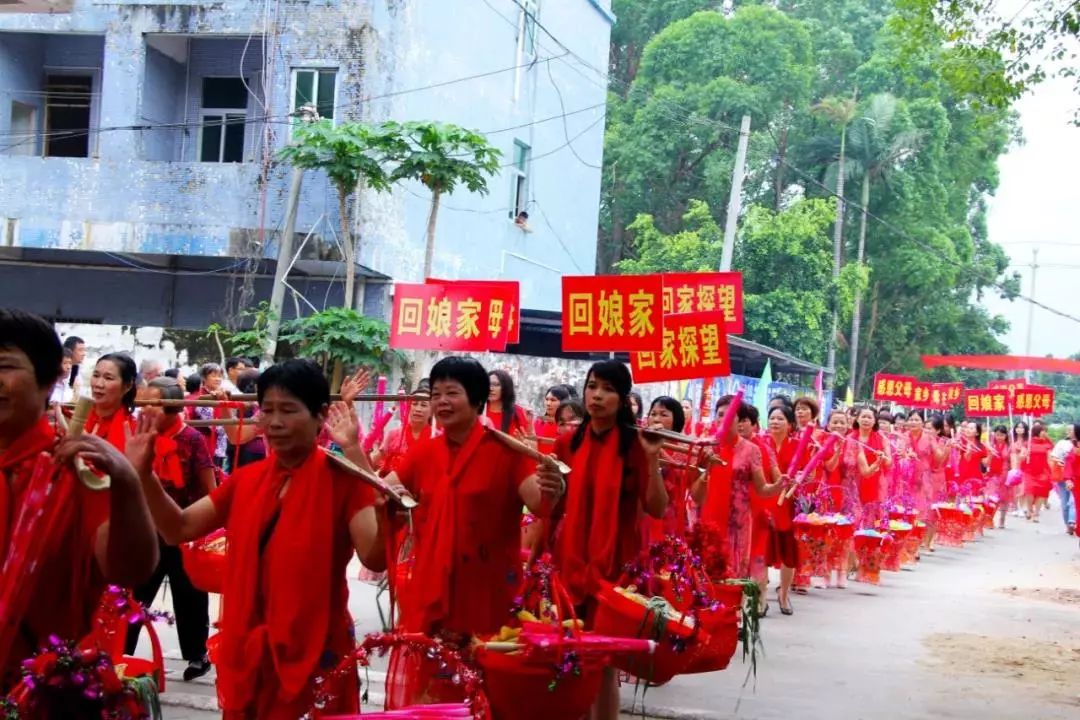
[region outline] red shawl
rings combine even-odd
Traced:
[[[101,418],[97,413],[96,408],[92,408],[88,415],[85,427],[87,432],[92,432],[99,437],[105,439],[114,447],[124,453],[126,446],[127,433],[124,426],[129,431],[134,430],[134,420],[126,408],[121,408],[108,418]]]
[[[179,415],[175,415],[170,428],[156,436],[153,469],[154,473],[161,481],[179,489],[185,487],[186,483],[175,437],[186,427]]]
[[[601,581],[609,579],[620,570],[615,565],[619,544],[619,510],[625,463],[619,452],[619,432],[614,429],[599,437],[586,428],[581,445],[573,452],[569,463],[573,471],[568,478],[565,511],[557,546],[562,578],[576,603],[599,590]]]
[[[9,538],[15,515],[14,491],[11,482],[6,480],[6,476],[21,464],[52,448],[56,441],[56,433],[43,416],[34,426],[20,436],[4,451],[0,453],[0,474],[5,481],[0,484],[0,566],[7,554]]]
[[[457,540],[463,529],[454,528],[458,498],[457,486],[467,465],[486,434],[485,428],[477,421],[464,442],[452,458],[449,441],[444,434],[430,443],[432,455],[428,461],[444,472],[444,477],[430,488],[430,492],[422,499],[426,507],[425,522],[430,527],[425,536],[433,541],[418,549],[410,593],[400,597],[403,626],[410,629],[430,629],[450,615],[450,585],[453,572]]]
[[[730,517],[731,510],[734,443],[729,440],[724,440],[717,448],[717,456],[724,462],[711,464],[709,468],[708,479],[708,487],[705,498],[702,504],[700,518],[702,522],[714,523],[726,531]]]
[[[292,470],[279,467],[273,457],[244,467],[232,476],[236,499],[230,506],[227,528],[229,541],[228,570],[226,575],[217,689],[223,711],[245,710],[252,701],[259,669],[269,653],[282,688],[281,695],[292,698],[303,692],[326,646],[330,622],[330,597],[334,520],[332,466],[324,453],[315,449],[301,466]],[[261,549],[262,537],[276,512],[279,516],[266,547]],[[268,564],[264,554],[273,551],[273,568],[268,578],[262,575]],[[285,496],[278,498],[283,486],[291,478]]]

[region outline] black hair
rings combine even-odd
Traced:
[[[245,357],[229,357],[225,363],[225,368],[226,372],[235,368],[240,365],[249,366],[249,361]]]
[[[560,403],[555,413],[556,422],[558,422],[561,412],[565,409],[570,409],[578,419],[583,419],[585,415],[585,410],[581,401],[575,398],[570,398]]]
[[[147,384],[147,389],[155,389],[159,391],[163,400],[182,400],[184,396],[184,392],[177,380],[163,376],[154,379]],[[178,406],[167,406],[163,408],[166,415],[179,415],[184,409]]]
[[[313,361],[306,359],[290,359],[281,363],[270,366],[260,376],[257,382],[257,398],[261,405],[267,391],[272,388],[277,388],[297,398],[308,409],[312,416],[316,416],[330,403],[330,393],[329,384],[323,372]]]
[[[1008,439],[1009,432],[1007,426],[1003,424],[997,424],[993,429],[993,434],[1000,433],[1004,434]]]
[[[939,413],[933,413],[930,418],[931,426],[938,435],[940,436],[944,435],[945,425],[945,417]]]
[[[245,394],[255,393],[257,390],[257,385],[260,374],[257,370],[245,370],[237,377],[236,386],[239,392]]]
[[[1080,423],[1073,423],[1072,426],[1074,438],[1074,445],[1080,444]]]
[[[545,396],[549,394],[551,395],[561,402],[568,400],[571,396],[566,385],[561,384],[559,385],[555,385],[551,387],[546,391]]]
[[[68,349],[73,350],[80,344],[85,345],[85,341],[80,337],[72,335],[67,337],[63,342],[63,347]]]
[[[725,394],[717,399],[714,405],[714,415],[718,416],[721,408],[731,404],[735,396],[731,394]]]
[[[1030,438],[1034,438],[1046,432],[1046,428],[1044,424],[1040,421],[1035,421],[1032,425],[1029,434]]]
[[[636,401],[637,409],[634,413],[636,421],[640,421],[644,414],[644,408],[642,396],[637,391],[632,391],[628,394],[631,399]]]
[[[633,443],[637,441],[636,419],[630,408],[629,397],[632,387],[632,378],[629,370],[625,364],[616,360],[604,360],[593,364],[586,375],[585,382],[586,388],[592,376],[607,382],[613,386],[621,400],[616,417],[616,430],[619,434],[619,452],[625,459]],[[571,449],[575,451],[581,446],[586,432],[589,432],[590,418],[587,410],[585,410],[582,423],[577,429],[571,440]]]
[[[187,376],[185,379],[185,389],[188,394],[197,392],[202,387],[202,378],[200,374],[196,372]]]
[[[72,359],[73,361],[74,355],[74,351],[68,348],[64,347],[62,349],[62,359]]]
[[[925,412],[921,409],[917,408],[912,408],[908,414],[908,419],[918,416],[921,421],[925,422],[926,418]]]
[[[907,418],[907,415],[901,411],[899,411],[893,414],[893,423],[908,419]]]
[[[179,380],[180,369],[176,368],[169,368],[164,371],[163,374],[166,377]]]
[[[982,431],[983,427],[981,422],[977,421],[973,421],[975,428],[975,445],[981,450],[984,446],[981,438],[982,436]]]
[[[109,353],[98,359],[97,364],[106,361],[112,362],[118,368],[122,384],[127,385],[128,389],[124,393],[121,400],[122,406],[130,412],[134,410],[137,390],[136,382],[137,368],[133,359],[125,353]]]
[[[786,395],[781,393],[774,396],[770,398],[769,403],[770,405],[775,402],[779,401],[784,407],[792,408],[793,404],[791,398]]]
[[[559,386],[565,389],[570,399],[575,399],[579,397],[578,391],[573,385],[564,383]]]
[[[735,417],[739,420],[749,420],[753,426],[758,426],[759,422],[760,414],[758,410],[755,406],[748,404],[741,404]]]
[[[872,405],[859,405],[854,408],[855,411],[853,415],[857,422],[859,415],[864,411],[868,411],[872,413],[874,417],[874,422],[872,427],[872,431],[878,431],[879,428],[878,423],[878,412]],[[858,430],[857,424],[854,429]]]
[[[470,357],[460,356],[448,356],[438,361],[432,368],[429,374],[429,383],[433,387],[436,382],[442,380],[450,380],[459,382],[465,390],[470,405],[478,410],[484,406],[490,393],[490,380],[489,375],[478,361]]]
[[[796,427],[796,420],[791,406],[785,405],[781,405],[779,406],[773,407],[768,410],[768,417],[769,419],[774,412],[781,412],[789,426],[789,432],[793,432]],[[875,429],[877,429],[875,423]]]
[[[501,369],[496,369],[489,372],[489,383],[490,381],[490,376],[494,375],[499,381],[501,395],[502,417],[500,430],[508,433],[517,412],[516,396],[516,392],[513,380],[509,373]]]
[[[62,348],[60,341],[52,325],[42,317],[19,309],[8,309],[0,308],[0,348],[19,350],[26,354],[33,368],[36,382],[39,388],[49,387],[57,382],[57,378],[61,372]]]
[[[894,422],[894,418],[891,412],[884,408],[878,410],[877,415],[879,421],[883,420],[889,422]]]
[[[671,429],[675,432],[681,432],[685,426],[686,422],[686,418],[685,413],[680,403],[671,396],[660,396],[653,400],[650,406],[650,415],[654,407],[659,405],[670,411],[673,417],[672,425]]]
[[[1017,421],[1014,425],[1012,433],[1012,440],[1016,441],[1018,438],[1017,432],[1019,428],[1023,427],[1024,431],[1024,437],[1027,441],[1031,439],[1031,433],[1026,423],[1022,421]]]

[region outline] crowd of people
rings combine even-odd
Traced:
[[[106,583],[121,584],[147,605],[169,577],[187,680],[207,673],[208,597],[189,580],[177,546],[225,527],[230,544],[216,664],[218,696],[225,718],[297,718],[313,705],[314,679],[350,652],[356,641],[347,608],[346,567],[355,553],[372,574],[399,560],[398,537],[412,532],[411,580],[397,592],[401,628],[465,647],[471,638],[494,633],[505,623],[521,583],[523,548],[549,552],[579,617],[592,618],[596,593],[655,541],[668,535],[712,537],[709,575],[719,578],[755,578],[764,591],[770,567],[779,569],[776,600],[783,615],[795,614],[792,596],[814,585],[844,587],[848,577],[798,578],[798,549],[793,528],[797,514],[843,512],[863,527],[874,527],[897,504],[916,509],[931,525],[924,550],[934,551],[931,504],[993,494],[1001,498],[998,526],[1014,511],[1036,523],[1056,483],[1069,532],[1074,532],[1080,453],[1076,426],[1055,446],[1040,423],[994,427],[986,436],[980,422],[866,406],[822,411],[814,397],[773,397],[765,416],[735,395],[717,398],[709,421],[690,402],[663,395],[644,402],[625,364],[612,360],[593,363],[581,383],[551,386],[535,414],[518,399],[513,376],[460,355],[442,358],[408,396],[392,429],[362,427],[354,402],[372,379],[364,369],[346,379],[335,403],[322,370],[309,360],[288,360],[259,370],[242,357],[204,366],[191,378],[121,353],[107,353],[86,369],[85,343],[74,337],[61,342],[49,323],[24,312],[0,309],[0,524],[0,560],[18,549],[18,517],[46,457],[55,481],[77,486],[79,498],[42,546],[40,568],[8,618],[18,631],[0,636],[0,690],[17,682],[20,664],[48,635],[81,638]],[[410,496],[420,503],[406,522],[371,485],[359,481],[355,470],[378,474],[396,498]],[[85,435],[65,437],[64,408],[81,393],[93,399]],[[616,718],[619,706],[616,671],[608,667],[592,717]],[[108,492],[91,492],[71,476],[76,456],[112,478]],[[419,674],[394,688],[399,703],[433,697],[432,678]],[[355,712],[358,700],[355,675],[325,711]],[[501,433],[541,451],[540,461],[516,451]],[[257,404],[236,402],[235,393],[254,393]],[[70,593],[44,592],[62,579]],[[824,460],[809,472],[809,457],[819,452]]]

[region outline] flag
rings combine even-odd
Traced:
[[[827,409],[824,403],[823,376],[823,370],[820,369],[816,377],[814,385],[815,392],[818,405],[821,410],[823,417],[827,415]]]
[[[853,389],[848,385],[845,396],[845,405],[848,407],[852,407],[854,404]]]
[[[760,417],[759,421],[764,428],[766,424],[768,416],[769,393],[770,387],[773,381],[771,366],[771,360],[767,360],[761,378],[756,387],[753,398],[753,405],[757,408]]]

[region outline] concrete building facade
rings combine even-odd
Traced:
[[[520,279],[526,309],[558,310],[560,276],[593,273],[599,204],[608,47],[611,22],[610,0],[172,0],[74,0],[69,11],[25,12],[8,4],[0,15],[0,305],[19,305],[65,321],[198,328],[267,297],[288,191],[288,169],[274,159],[291,135],[295,109],[309,102],[334,121],[439,120],[477,129],[503,152],[502,167],[484,196],[459,192],[445,197],[440,211],[433,274],[444,278]],[[364,282],[364,311],[385,316],[390,281],[420,281],[430,193],[420,184],[402,184],[387,193],[364,192],[349,210]],[[324,175],[310,170],[305,176],[296,229],[300,258],[289,278],[295,300],[286,302],[286,314],[342,301],[338,200]]]

